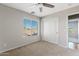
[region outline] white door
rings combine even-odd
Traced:
[[[44,22],[44,40],[49,41],[47,42],[57,43],[58,41],[58,18],[56,17],[52,18],[54,17],[46,17],[44,20],[43,18]]]

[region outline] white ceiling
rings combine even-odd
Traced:
[[[56,12],[62,11],[62,10],[66,9],[77,6],[78,5],[79,5],[78,3],[48,3],[56,6],[53,8],[44,7],[45,6],[40,5],[34,5],[37,3],[3,3],[4,5],[14,8],[24,11],[31,14],[32,11],[36,12],[32,15],[34,15],[40,17],[41,17],[52,14]],[[43,7],[43,11],[44,12],[40,12],[39,9],[40,6]]]

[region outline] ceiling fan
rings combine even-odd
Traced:
[[[47,3],[38,3],[35,5],[43,5],[44,7],[53,8],[55,6]]]
[[[38,3],[34,4],[36,6],[40,6],[39,9],[40,12],[43,12],[43,7],[42,6],[50,8],[54,8],[56,6],[46,3]],[[35,11],[32,11],[32,15],[34,12]]]
[[[56,6],[46,3],[38,3],[35,5],[43,5],[40,7],[39,8],[40,12],[44,11],[43,10],[43,8],[42,6],[46,7],[50,8],[54,8]]]

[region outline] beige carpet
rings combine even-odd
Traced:
[[[64,48],[59,46],[55,44],[52,44],[47,42],[41,41],[42,42],[38,42],[28,45],[24,46],[20,48],[15,49],[4,53],[1,53],[0,55],[14,56],[78,56],[79,55],[79,51],[77,50],[73,50]]]

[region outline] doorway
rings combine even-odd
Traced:
[[[76,15],[72,15],[68,16],[68,47],[72,49],[79,49],[79,25],[78,27],[79,23],[79,16],[78,18],[79,14],[74,14]]]

